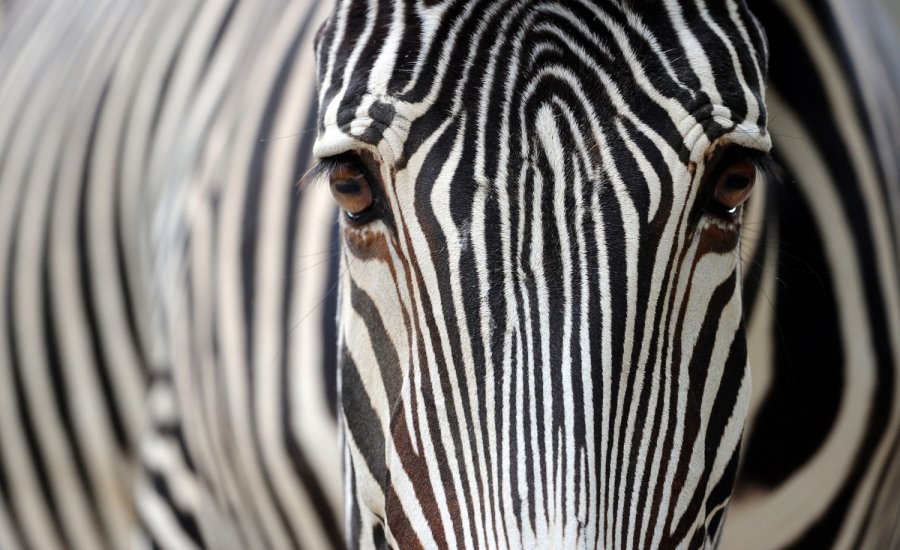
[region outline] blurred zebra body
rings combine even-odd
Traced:
[[[0,5],[0,385],[0,548],[113,548],[154,542],[163,547],[341,547],[340,467],[335,407],[337,238],[328,193],[296,187],[309,162],[315,125],[313,36],[331,8],[325,3],[182,2],[13,2]],[[759,236],[746,232],[745,299],[754,387],[738,485],[725,526],[724,546],[782,547],[791,543],[889,548],[898,541],[900,334],[898,287],[900,228],[897,73],[872,54],[893,55],[862,9],[838,0],[814,9],[786,1],[751,6],[769,33],[772,92],[768,99],[776,153],[789,174],[783,187],[758,191],[744,225],[759,224]]]
[[[768,101],[775,156],[784,169],[783,184],[765,187],[745,232],[745,281],[753,387],[749,419],[745,430],[741,472],[724,533],[723,546],[741,547],[756,542],[767,547],[889,548],[900,544],[900,458],[897,441],[900,434],[900,179],[900,48],[893,23],[876,4],[832,1],[822,3],[779,1],[753,7],[769,36],[770,54]]]
[[[139,533],[148,531],[164,547],[184,547],[202,529],[206,547],[297,546],[339,546],[339,458],[333,404],[333,364],[327,337],[334,324],[333,304],[325,303],[336,250],[331,244],[334,210],[327,193],[301,193],[298,183],[307,166],[314,128],[313,36],[329,8],[326,2],[278,3],[180,0],[169,2],[13,2],[2,11],[0,146],[0,239],[3,261],[0,307],[0,548],[121,548],[148,542]],[[238,508],[217,507],[237,494]],[[299,519],[292,529],[284,527],[286,514]]]

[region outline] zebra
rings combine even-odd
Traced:
[[[869,142],[838,97],[850,95],[821,29],[860,14],[840,3],[817,8],[791,1],[760,9],[762,24],[744,2],[390,2],[370,3],[339,0],[317,43],[319,97],[318,172],[341,206],[344,248],[338,322],[348,540],[361,546],[502,548],[509,547],[702,547],[718,545],[741,458],[741,438],[752,404],[756,411],[743,466],[747,504],[732,511],[746,542],[765,524],[775,545],[803,543],[819,547],[897,542],[896,521],[898,413],[893,397],[900,361],[896,203],[896,94],[883,82],[892,124],[874,120]],[[833,266],[812,290],[765,288],[770,253],[790,255],[796,238],[805,244],[802,261]],[[815,181],[782,193],[773,177],[769,120],[774,111],[797,140],[783,162],[798,181],[815,172]],[[762,364],[775,364],[768,401],[751,403],[748,339],[763,339]],[[743,248],[741,222],[757,219],[780,237],[775,253],[764,233],[757,250]],[[781,90],[764,99],[769,57],[795,60]],[[830,392],[826,403],[790,404],[808,398],[789,377],[815,373],[812,387]],[[742,212],[753,187],[764,190],[755,214]],[[776,308],[760,321],[746,314],[748,306]],[[797,434],[783,412],[802,414],[804,431]],[[763,28],[777,33],[770,55]],[[748,324],[759,323],[764,335],[747,335]],[[847,121],[837,132],[829,117]],[[817,226],[822,236],[803,234]]]
[[[716,544],[736,474],[750,387],[740,287],[740,214],[758,178],[768,170],[770,142],[765,101],[765,43],[762,30],[744,4],[674,5],[532,2],[441,3],[426,8],[406,1],[374,6],[340,0],[318,43],[319,134],[313,150],[342,212],[344,254],[339,336],[349,539],[364,546],[501,548],[598,547],[704,547]]]
[[[0,156],[0,289],[0,392],[0,547],[213,547],[408,545],[533,546],[554,541],[615,546],[742,544],[889,547],[896,545],[897,340],[897,100],[888,41],[868,11],[848,3],[761,2],[752,9],[735,0],[720,8],[700,2],[485,3],[339,2],[318,36],[318,90],[313,89],[313,37],[332,7],[325,3],[270,5],[242,2],[3,4],[0,57],[4,69]],[[679,179],[696,195],[703,179],[717,202],[735,199],[717,184],[756,173],[753,195],[744,207],[704,202],[694,216],[729,249],[706,252],[729,264],[716,281],[671,288],[718,295],[733,326],[703,332],[715,357],[719,340],[740,347],[746,329],[753,383],[746,365],[700,375],[720,376],[737,417],[698,411],[709,424],[727,423],[713,450],[722,459],[699,475],[721,476],[718,491],[690,471],[653,484],[635,481],[649,467],[622,445],[635,424],[607,437],[621,469],[594,471],[613,503],[601,512],[591,484],[567,478],[586,471],[565,439],[549,431],[527,436],[542,452],[519,453],[513,470],[493,462],[525,438],[514,430],[520,409],[509,403],[493,426],[460,431],[462,403],[526,395],[522,378],[504,388],[504,368],[520,365],[527,345],[577,365],[554,338],[519,340],[505,330],[503,301],[522,309],[585,285],[565,252],[588,253],[585,240],[555,243],[559,259],[527,266],[530,273],[507,273],[506,246],[551,229],[591,194],[565,197],[519,233],[491,235],[486,230],[511,221],[482,215],[480,245],[459,201],[497,210],[518,188],[496,189],[498,159],[455,144],[465,128],[508,131],[477,120],[503,118],[506,93],[461,95],[455,110],[444,110],[428,92],[531,66],[549,78],[594,78],[619,60],[629,67],[613,76],[625,105],[650,89],[688,82],[685,96],[752,97],[758,108],[757,128],[739,127],[730,148],[687,159],[693,173],[644,132],[664,135],[663,123],[642,126],[612,110],[580,118],[564,108],[598,98],[567,95],[543,111],[525,150],[552,149],[568,126],[569,140],[610,133],[606,146],[581,147],[588,159],[545,158],[546,192],[565,179],[608,189],[592,212],[606,212],[635,181],[647,184],[647,193],[628,200],[652,202],[663,216],[662,187]],[[823,375],[825,401],[801,420],[816,433],[795,433],[782,413],[798,414],[796,376]],[[429,283],[443,276],[436,296],[454,296],[447,311],[478,307],[474,320],[418,310],[406,320],[392,314],[433,299]],[[533,58],[480,45],[519,40],[510,28],[544,38]],[[677,485],[701,505],[669,497],[673,530],[652,528],[668,518],[649,499]],[[525,302],[478,289],[507,277],[527,277]],[[464,248],[482,247],[456,273],[422,275]],[[537,334],[563,334],[576,313],[547,311]],[[408,288],[384,282],[388,265],[419,269]],[[305,170],[317,129],[315,184],[295,190],[293,184]],[[630,298],[623,292],[587,304],[587,316],[601,314]],[[463,394],[448,380],[458,366],[485,391]],[[767,135],[784,170],[783,183],[762,180],[769,168]],[[658,423],[635,390],[627,419]],[[508,363],[475,357],[474,338],[501,338],[503,348],[480,350]],[[635,339],[614,344],[631,347],[630,376],[651,352]],[[395,190],[415,173],[429,182],[403,198]],[[527,27],[509,11],[532,9],[546,16]],[[591,63],[592,72],[552,73],[559,63]],[[656,55],[661,64],[637,84],[628,79]],[[580,381],[550,380],[550,400]],[[478,186],[449,201],[450,180]],[[573,415],[564,407],[549,423],[566,431]],[[704,395],[683,394],[680,421]],[[730,112],[708,126],[734,134]],[[417,406],[385,419],[389,401]],[[430,229],[396,245],[381,237]],[[585,166],[609,158],[612,166],[586,176]],[[331,187],[345,214],[335,215],[324,187]],[[415,427],[398,444],[389,428]],[[421,209],[437,210],[444,218],[420,218]],[[491,143],[515,158],[508,140]],[[622,240],[638,252],[651,243]],[[647,436],[645,445],[673,443]],[[489,237],[508,243],[491,250]],[[440,457],[434,446],[457,449]],[[773,86],[764,100],[766,72]]]

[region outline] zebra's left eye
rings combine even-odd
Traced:
[[[331,192],[335,200],[343,211],[348,220],[353,223],[365,223],[372,215],[375,203],[375,196],[371,185],[364,171],[352,163],[337,165],[331,170],[329,175]]]

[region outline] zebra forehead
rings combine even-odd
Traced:
[[[639,126],[675,121],[683,139],[699,120],[709,138],[735,127],[765,128],[766,118],[763,95],[766,67],[765,37],[743,1],[733,0],[709,7],[704,3],[666,3],[651,9],[646,1],[634,0],[622,3],[578,2],[452,2],[428,6],[404,2],[370,3],[340,2],[321,32],[318,48],[320,106],[319,135],[329,126],[337,126],[363,142],[376,145],[390,128],[398,142],[403,142],[415,119],[427,116],[430,131],[466,109],[490,110],[519,94],[518,112],[537,114],[539,102],[574,90],[576,102],[587,106],[591,114],[609,121],[612,114],[639,119]]]

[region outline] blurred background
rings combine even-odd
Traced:
[[[900,27],[900,3],[895,0],[880,0],[892,15],[897,26]]]

